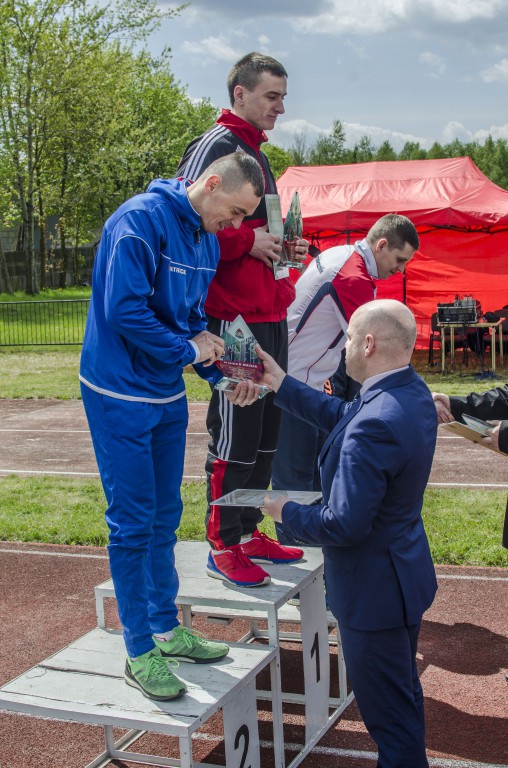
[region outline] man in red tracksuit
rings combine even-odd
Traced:
[[[273,403],[273,394],[269,394],[249,408],[242,408],[229,402],[222,391],[213,390],[207,417],[207,427],[210,434],[209,450],[206,463],[208,508],[206,514],[207,536],[211,546],[207,569],[208,575],[242,586],[251,587],[269,583],[270,577],[257,563],[291,562],[301,559],[303,551],[294,547],[285,547],[256,530],[263,515],[257,507],[224,507],[213,504],[214,499],[239,488],[266,489],[270,484],[272,463],[278,440],[281,412]],[[279,260],[282,248],[278,238],[267,231],[266,207],[263,199],[253,215],[246,218],[238,230],[219,232],[220,258],[216,274],[210,286],[205,306],[210,331],[221,336],[235,318],[241,315],[262,347],[286,370],[288,336],[286,314],[295,294],[294,286],[290,278],[274,279],[273,262]],[[251,52],[235,64],[228,75],[228,88],[232,109],[224,109],[213,128],[190,143],[185,152],[177,174],[193,181],[215,159],[233,151],[243,150],[258,160],[264,175],[266,193],[277,193],[276,184],[267,159],[259,147],[268,139],[263,131],[272,129],[279,115],[284,113],[283,101],[286,94],[287,72],[274,58]],[[307,250],[307,241],[299,240],[296,257],[303,259]]]

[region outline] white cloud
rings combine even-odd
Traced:
[[[315,15],[311,17],[297,17],[289,20],[293,27],[304,32],[336,34],[351,32],[366,34],[374,34],[384,31],[394,25],[403,15],[403,8],[406,0],[377,0],[376,4],[369,0],[357,0],[353,3],[348,0],[331,0],[327,7],[327,11]]]
[[[497,82],[508,83],[508,59],[503,59],[488,69],[482,71],[481,78],[484,82],[489,83]]]
[[[490,135],[494,140],[501,139],[508,139],[508,123],[506,124],[497,126],[493,125],[488,129],[482,129],[474,132],[474,139],[482,145]]]
[[[283,62],[291,75],[287,110],[269,136],[273,143],[287,147],[294,143],[294,134],[303,133],[311,145],[318,136],[328,131],[334,116],[343,120],[348,148],[353,146],[366,134],[377,148],[386,140],[399,152],[406,142],[416,142],[428,150],[436,140],[443,144],[455,140],[484,142],[489,134],[495,138],[508,138],[508,127],[505,108],[508,61],[508,0],[333,0],[260,0],[247,6],[237,0],[194,0],[177,18],[161,25],[160,42],[172,46],[174,75],[195,95],[207,94],[217,106],[228,103],[225,81],[229,67],[249,50],[263,50]],[[393,101],[394,83],[400,83],[401,91],[419,94],[411,109],[401,99]],[[383,127],[363,123],[378,119]],[[386,99],[393,98],[388,113]],[[345,117],[359,122],[345,124]]]
[[[379,147],[383,142],[388,141],[396,151],[400,151],[406,142],[411,142],[418,143],[423,147],[427,147],[428,142],[425,138],[419,137],[413,134],[399,132],[376,126],[345,122],[344,125],[346,136],[346,146],[353,147],[364,136],[370,137],[375,147]]]
[[[313,143],[323,132],[322,128],[304,119],[296,119],[292,120],[288,120],[276,123],[275,129],[268,134],[270,142],[287,148],[293,144],[295,135],[301,134],[306,137],[309,144]]]
[[[223,37],[217,37],[211,36],[198,42],[184,41],[181,48],[187,53],[196,56],[202,57],[204,66],[208,65],[209,61],[207,57],[211,57],[216,60],[233,63],[242,56],[242,52],[234,49],[227,43]]]
[[[346,138],[346,147],[353,148],[363,136],[368,136],[377,149],[383,142],[388,141],[396,152],[400,152],[407,142],[417,143],[424,149],[429,149],[436,139],[443,145],[454,142],[455,138],[464,143],[475,141],[482,145],[490,134],[494,140],[501,139],[508,139],[508,123],[501,125],[491,125],[490,128],[470,131],[460,121],[450,121],[443,126],[440,137],[436,135],[430,139],[410,133],[404,133],[371,125],[343,122]],[[315,124],[302,119],[283,121],[271,132],[269,138],[272,143],[288,148],[294,143],[295,134],[303,134],[307,139],[308,145],[312,145],[319,136],[331,133],[331,128],[324,129]]]
[[[419,60],[420,62],[428,67],[428,76],[435,78],[437,78],[445,73],[446,67],[444,62],[439,55],[428,51],[420,53]]]
[[[422,5],[428,5],[430,10],[436,18],[457,23],[462,23],[480,19],[493,19],[504,6],[504,0],[428,0]]]
[[[473,134],[468,130],[467,130],[463,124],[457,121],[450,121],[443,127],[441,139],[441,144],[447,144],[452,142],[456,139],[462,142],[471,142],[474,138]]]
[[[244,21],[251,21],[260,17],[272,17],[286,18],[292,15],[311,16],[319,12],[320,8],[328,6],[328,0],[314,0],[312,4],[305,0],[258,0],[254,3],[247,4],[238,2],[238,0],[213,0],[213,4],[210,0],[192,0],[183,13],[191,12],[198,18],[212,19],[218,15],[223,16],[227,19],[235,18],[235,22],[240,18]],[[163,8],[178,8],[182,4],[167,0],[158,0],[158,4]]]
[[[349,0],[330,0],[324,12],[317,11],[312,17],[294,15],[289,23],[305,32],[336,34],[347,32],[361,34],[376,34],[397,27],[412,28],[412,23],[417,17],[420,24],[434,25],[436,21],[447,22],[452,25],[461,25],[482,20],[491,21],[506,11],[505,0],[421,0],[417,3],[412,0],[378,0],[374,3],[370,0],[357,0],[353,3]]]
[[[375,147],[380,146],[384,141],[388,141],[396,151],[400,151],[406,142],[418,142],[423,148],[430,148],[432,142],[424,138],[415,135],[364,124],[343,122],[346,139],[346,146],[352,148],[364,136],[370,136]],[[293,144],[295,135],[300,134],[305,135],[310,146],[320,135],[331,133],[331,127],[325,129],[304,119],[297,119],[279,122],[269,136],[271,142],[287,148]]]
[[[345,44],[349,48],[353,51],[358,59],[366,59],[370,58],[370,54],[366,46],[362,45],[356,44],[351,40],[347,40]]]

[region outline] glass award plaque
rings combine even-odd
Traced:
[[[289,276],[289,268],[294,268],[304,272],[306,265],[296,260],[295,253],[296,241],[302,237],[303,227],[299,196],[296,190],[293,195],[285,223],[283,221],[279,194],[265,194],[265,199],[269,232],[279,238],[283,248],[280,260],[272,262],[275,279]]]
[[[223,378],[214,386],[217,389],[231,393],[241,381],[250,380],[257,384],[260,390],[259,398],[265,396],[271,389],[267,386],[260,383],[264,369],[263,363],[255,351],[257,341],[250,329],[241,316],[239,315],[231,324],[221,337],[224,341],[225,349],[223,356],[214,363],[223,374]]]
[[[301,504],[310,505],[319,502],[322,498],[321,492],[317,491],[266,490],[250,489],[238,489],[210,502],[214,505],[229,506],[245,506],[262,507],[265,496],[274,499],[284,496],[287,496],[289,500]]]

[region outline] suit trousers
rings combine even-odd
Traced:
[[[179,624],[175,602],[179,587],[174,556],[174,548],[182,511],[180,488],[182,478],[188,415],[186,398],[182,397],[170,403],[162,404],[123,400],[101,395],[82,384],[81,391],[100,474],[107,501],[106,519],[109,529],[109,560],[127,652],[133,658],[148,651],[154,646],[152,634],[169,631]]]
[[[416,660],[417,646],[420,624],[413,626],[374,631],[356,630],[340,625],[340,631],[345,661],[348,674],[360,712],[369,733],[377,745],[379,754],[377,768],[428,768],[425,746],[425,726],[422,687],[417,673]]]

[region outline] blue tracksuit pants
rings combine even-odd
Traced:
[[[176,599],[178,588],[178,578],[174,563],[174,547],[182,510],[180,491],[183,469],[188,411],[185,396],[165,405],[117,399],[99,394],[82,384],[82,396],[101,478],[107,501],[106,519],[109,529],[109,560],[127,652],[133,658],[153,648],[152,634],[168,631],[178,625]]]

